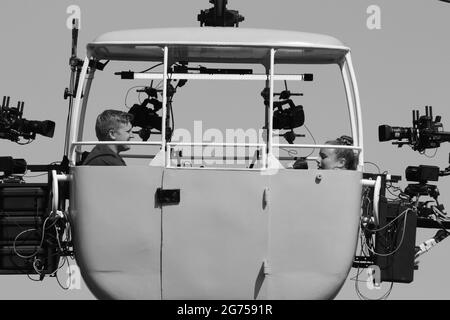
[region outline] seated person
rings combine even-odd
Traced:
[[[132,127],[131,123],[133,116],[128,113],[116,110],[105,110],[97,117],[95,129],[96,131],[96,135],[99,141],[129,141],[133,136],[131,131]],[[130,149],[130,145],[96,145],[89,154],[82,164],[84,165],[99,166],[126,166],[125,162],[119,153]]]
[[[356,170],[358,158],[353,149],[341,149],[325,148],[321,148],[319,153],[321,160],[319,165],[319,169],[333,169],[352,170]],[[339,145],[353,145],[353,139],[348,136],[342,136],[334,140],[328,141],[324,144]]]

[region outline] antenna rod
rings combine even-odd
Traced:
[[[77,55],[77,43],[78,37],[79,19],[75,18],[72,21],[72,50],[71,55],[72,57],[76,57]]]

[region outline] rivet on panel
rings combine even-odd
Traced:
[[[267,206],[269,201],[269,188],[266,187],[264,190],[263,195],[263,199],[262,203],[263,209],[266,209]]]
[[[320,174],[319,173],[316,177],[315,181],[318,185],[322,180],[322,175]]]

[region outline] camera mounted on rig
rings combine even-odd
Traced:
[[[21,137],[30,140],[34,140],[37,134],[39,134],[48,137],[53,137],[54,133],[55,123],[49,120],[41,121],[33,121],[22,118],[24,107],[24,102],[19,100],[16,107],[9,108],[10,97],[4,96],[0,111],[0,139],[7,139],[18,143]]]
[[[0,183],[7,182],[19,182],[23,181],[21,177],[16,179],[12,176],[17,175],[25,174],[27,167],[27,162],[23,159],[15,159],[9,156],[5,157],[0,157]]]
[[[151,84],[150,86],[135,90],[140,93],[145,93],[148,97],[141,103],[136,103],[129,109],[128,113],[132,114],[133,118],[130,124],[134,127],[139,127],[142,129],[138,133],[140,137],[143,141],[148,141],[151,134],[159,134],[162,130],[162,117],[157,112],[163,108],[162,102],[158,98],[158,93],[162,93],[162,90],[154,88]],[[167,95],[168,101],[167,103],[170,110],[171,107],[171,101],[176,90],[170,83],[167,86]],[[170,140],[172,133],[172,128],[168,125],[166,128],[166,140]],[[153,107],[147,106],[152,105]]]
[[[428,181],[438,181],[439,177],[446,176],[450,175],[450,166],[441,171],[438,166],[421,165],[419,166],[408,166],[405,171],[406,181],[419,182],[416,184],[409,184],[405,190],[405,193],[411,197],[423,195],[432,197],[436,199],[439,195],[439,192],[436,186],[428,184]],[[450,158],[449,161],[450,164]]]
[[[229,10],[226,8],[227,4],[227,0],[209,0],[210,3],[214,4],[214,7],[205,10],[201,10],[199,15],[197,19],[200,23],[201,27],[205,26],[209,26],[218,27],[216,26],[225,27],[238,27],[240,22],[244,21],[244,16],[240,15],[238,11],[234,10]]]
[[[274,93],[274,96],[279,96],[279,101],[274,101],[273,104],[274,111],[273,112],[273,123],[272,127],[276,130],[289,130],[282,136],[287,140],[291,145],[295,139],[297,135],[293,131],[293,129],[303,126],[305,120],[305,116],[302,104],[296,106],[290,96],[303,96],[303,93],[293,93],[287,89],[279,93]],[[264,104],[267,108],[270,103],[270,89],[266,87],[261,93],[264,100]],[[283,109],[283,105],[288,105],[288,107]]]
[[[134,104],[128,112],[134,116],[131,123],[134,128],[136,126],[141,128],[139,135],[143,141],[147,141],[152,133],[151,129],[156,129],[159,133],[161,130],[161,126],[162,118],[156,113],[162,108],[162,104],[157,98],[158,90],[151,87],[145,87],[142,89],[138,89],[137,92],[144,92],[149,96],[140,104]],[[150,104],[153,105],[153,108],[146,106]]]
[[[440,174],[441,176],[439,167],[435,166],[423,165],[418,166],[408,166],[405,171],[405,176],[407,181],[414,182],[419,182],[416,184],[409,184],[405,189],[405,194],[411,197],[430,196],[435,199],[439,196],[439,192],[436,186],[428,184],[428,181],[438,181]]]
[[[432,106],[425,106],[425,115],[419,116],[419,110],[413,110],[413,127],[392,127],[388,125],[379,125],[379,142],[394,140],[400,140],[397,142],[392,142],[400,147],[406,144],[411,146],[413,150],[423,152],[425,149],[436,148],[440,147],[440,143],[450,141],[450,132],[446,132],[442,131],[443,126],[441,122],[441,116],[436,116],[433,121]],[[401,141],[405,139],[407,141]]]

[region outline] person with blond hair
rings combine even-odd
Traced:
[[[320,159],[319,169],[331,169],[352,170],[356,170],[357,166],[357,156],[353,149],[348,149],[322,148],[321,148],[319,153]],[[348,136],[342,136],[334,140],[327,141],[325,144],[336,145],[346,145],[350,146],[353,145],[353,139]]]

